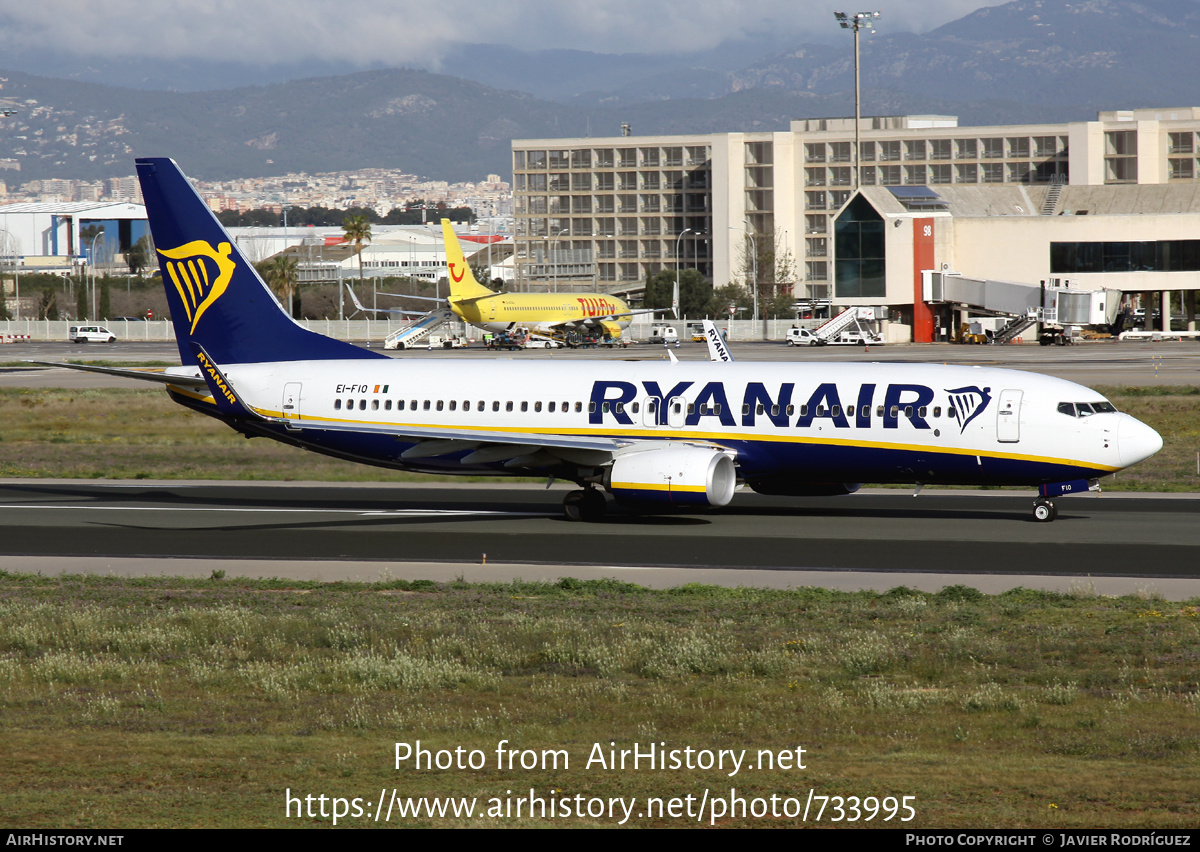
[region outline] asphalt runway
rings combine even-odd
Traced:
[[[821,586],[887,589],[901,584],[933,590],[959,582],[992,592],[1022,586],[1116,594],[1152,591],[1173,600],[1200,596],[1200,499],[1154,496],[1090,495],[1059,499],[1059,519],[1044,525],[1031,520],[1032,495],[992,492],[874,492],[834,498],[777,498],[741,492],[726,510],[644,517],[615,509],[598,525],[562,521],[558,507],[568,487],[482,485],[353,485],[253,483],[121,483],[9,481],[0,486],[0,569],[15,571],[207,575],[217,567],[232,575],[374,580],[381,577],[486,580],[616,577],[654,587],[699,582],[754,586]]]

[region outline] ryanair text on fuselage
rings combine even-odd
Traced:
[[[754,427],[761,416],[778,428],[811,426],[816,418],[826,419],[836,428],[870,428],[874,418],[886,429],[897,429],[902,416],[918,429],[932,429],[924,414],[938,394],[931,388],[921,384],[893,383],[882,386],[869,382],[841,391],[835,383],[820,383],[805,400],[795,399],[795,383],[785,382],[772,392],[762,382],[749,382],[742,388],[732,388],[732,397],[741,403],[740,411],[734,412],[724,381],[704,383],[689,401],[684,426],[698,426],[704,418],[715,418],[724,427]],[[593,383],[589,408],[589,424],[602,425],[608,420],[617,424],[631,426],[630,405],[639,400],[652,402],[656,425],[668,425],[671,401],[679,399],[696,383],[687,380],[665,388],[655,381],[641,381],[641,388],[629,381],[598,380]],[[958,424],[961,432],[984,411],[991,399],[990,389],[971,386],[944,390],[951,401],[946,415]]]

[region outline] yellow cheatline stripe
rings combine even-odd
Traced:
[[[549,429],[532,429],[516,427],[405,423],[310,417],[300,417],[296,422],[312,424],[324,422],[392,427],[401,433],[404,428],[425,429],[444,429],[468,432],[497,432],[516,435],[568,437],[600,437],[647,440],[662,439],[706,441],[711,443],[730,442],[752,442],[827,445],[864,449],[880,449],[892,451],[924,452],[939,455],[979,456],[985,458],[1071,465],[1113,472],[1124,468],[1080,460],[976,449],[834,438],[823,438],[795,436],[684,431],[670,427],[661,427],[657,430],[614,430],[583,428],[575,428],[568,431]],[[281,417],[282,413],[272,413],[267,416]]]
[[[655,491],[677,491],[700,492],[706,491],[706,486],[683,485],[667,483],[659,484],[643,483],[611,482],[610,487],[616,489],[644,490]]]
[[[211,394],[206,394],[198,393],[189,388],[168,383],[167,387],[171,390],[179,394],[198,401],[205,402],[210,402],[215,405],[215,400]]]

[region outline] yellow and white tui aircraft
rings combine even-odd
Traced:
[[[740,483],[762,494],[793,495],[851,494],[861,482],[1037,486],[1033,517],[1048,522],[1057,514],[1051,498],[1098,488],[1098,479],[1151,456],[1163,446],[1160,435],[1088,388],[1056,378],[1005,369],[917,364],[732,362],[714,327],[707,328],[713,358],[725,363],[661,361],[481,361],[396,359],[306,330],[289,317],[172,160],[146,157],[137,166],[183,366],[152,372],[96,366],[63,365],[161,382],[176,402],[214,417],[243,433],[362,463],[417,472],[549,477],[579,484],[563,502],[569,519],[596,520],[606,512],[605,491],[630,508],[726,506]],[[473,283],[460,251],[452,257],[455,284]],[[465,312],[494,297],[460,292],[459,307]]]
[[[619,338],[635,314],[654,311],[632,311],[621,298],[601,293],[497,293],[480,284],[475,278],[449,220],[443,218],[442,225],[449,275],[450,294],[446,302],[452,312],[469,324],[488,331],[500,332],[521,326],[538,335],[553,336],[571,330],[584,330],[614,339]],[[357,309],[397,313],[394,309],[369,309],[362,306],[351,289],[351,296]],[[427,297],[408,296],[419,299],[433,301]]]

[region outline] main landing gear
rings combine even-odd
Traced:
[[[571,492],[565,496],[563,503],[563,513],[566,520],[573,521],[595,522],[601,520],[606,512],[607,504],[605,497],[600,491],[592,487],[588,487],[583,490]]]
[[[1044,498],[1040,498],[1034,501],[1033,513],[1034,519],[1040,522],[1049,522],[1054,520],[1057,516],[1057,510],[1052,501]]]

